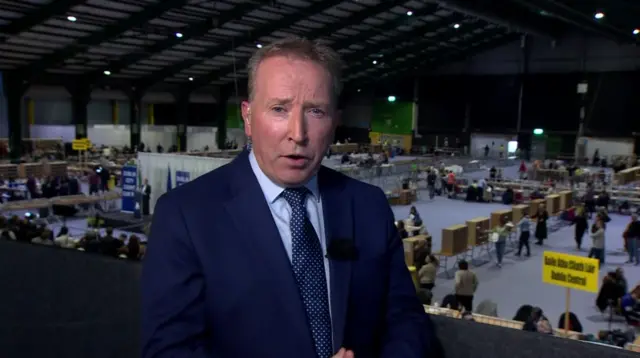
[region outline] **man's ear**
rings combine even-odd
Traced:
[[[245,135],[248,137],[251,137],[251,107],[250,102],[244,100],[241,104],[241,112],[244,124]]]

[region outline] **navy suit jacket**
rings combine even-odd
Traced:
[[[232,162],[171,191],[161,197],[156,206],[142,274],[142,357],[244,358],[316,357],[305,312],[290,264],[268,204],[251,168],[246,150]],[[328,247],[333,239],[352,239],[359,256],[352,260],[330,259],[332,324],[335,351],[342,347],[353,350],[356,357],[424,358],[428,356],[433,332],[430,322],[419,301],[404,260],[403,248],[394,225],[394,217],[385,195],[380,189],[322,166],[318,175]]]

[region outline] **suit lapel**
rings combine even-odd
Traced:
[[[326,235],[327,247],[331,244],[331,239],[349,239],[354,240],[353,219],[353,211],[351,199],[343,193],[343,179],[341,175],[327,168],[322,167],[318,176],[319,189],[322,199],[323,215]],[[351,261],[330,260],[330,285],[334,351],[338,350],[343,344],[346,319],[351,271]]]
[[[232,199],[225,203],[225,208],[239,234],[237,240],[243,240],[252,265],[256,265],[256,269],[263,270],[270,273],[275,279],[271,280],[269,289],[281,298],[281,308],[286,314],[281,319],[291,320],[292,330],[288,333],[295,332],[300,334],[298,339],[309,339],[305,312],[286,251],[269,207],[261,188],[250,166],[246,150],[236,158],[232,164],[235,168],[234,175],[231,179],[233,194]],[[245,221],[250,215],[251,221]]]

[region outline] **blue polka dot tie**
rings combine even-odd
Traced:
[[[329,309],[328,294],[323,255],[319,239],[311,223],[308,218],[305,203],[309,191],[304,188],[286,189],[281,196],[288,202],[292,211],[290,225],[292,240],[292,267],[305,308],[308,321],[318,358],[327,358],[332,356],[332,340],[331,321]]]

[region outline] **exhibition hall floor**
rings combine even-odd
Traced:
[[[557,327],[559,319],[565,308],[565,288],[542,283],[542,257],[543,249],[575,255],[586,256],[591,245],[591,240],[586,234],[583,240],[583,251],[577,251],[574,239],[574,228],[570,225],[550,234],[543,247],[532,245],[532,257],[516,257],[513,250],[507,252],[501,269],[492,262],[471,268],[478,276],[480,283],[474,302],[475,306],[483,300],[493,300],[498,306],[499,317],[511,319],[521,305],[528,304],[541,307],[552,324]],[[433,201],[425,200],[414,203],[422,218],[425,226],[433,238],[433,252],[440,250],[442,229],[476,217],[487,216],[493,211],[509,207],[501,204],[477,203],[468,203],[461,200],[452,200],[445,197],[436,197]],[[606,262],[599,273],[601,278],[608,272],[620,267],[624,269],[630,288],[640,283],[640,267],[626,264],[628,256],[623,250],[622,234],[629,220],[628,216],[613,215],[606,229]],[[597,294],[573,290],[571,294],[571,310],[578,316],[586,333],[594,333],[608,326],[608,314],[603,315],[594,307]],[[438,277],[433,293],[435,301],[441,302],[444,296],[453,292],[454,282],[441,273]],[[410,206],[393,208],[397,220],[408,217]],[[614,318],[614,326],[621,328],[626,326],[621,318]]]

